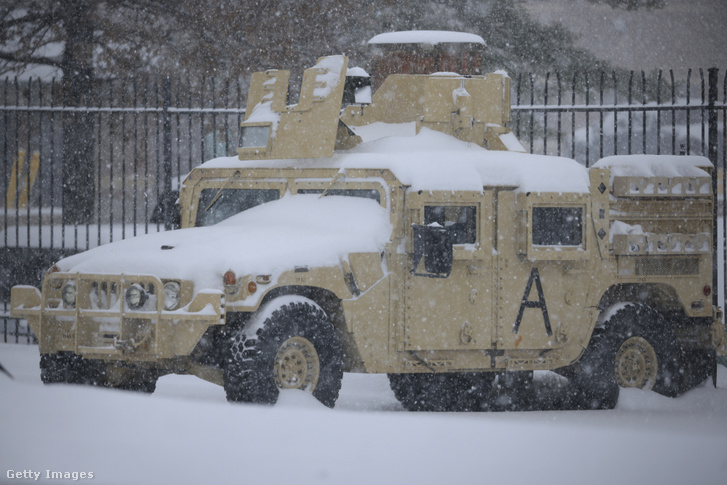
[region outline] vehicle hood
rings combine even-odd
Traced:
[[[229,269],[239,274],[267,274],[276,275],[299,266],[336,266],[351,252],[382,252],[392,230],[387,210],[372,200],[350,197],[289,194],[279,200],[263,204],[209,227],[192,228],[147,235],[107,244],[61,260],[56,264],[61,271],[97,274],[135,274],[152,275],[166,279],[193,280],[196,290],[209,288],[222,289],[222,275]]]

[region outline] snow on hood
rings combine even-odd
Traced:
[[[374,139],[383,129],[398,135],[408,132],[413,133],[414,129],[410,124],[403,124],[402,129],[394,129],[391,124],[383,124],[379,129],[373,124],[366,130],[356,130],[366,134],[367,141],[347,151],[339,151],[330,159],[308,159],[296,160],[296,166],[303,168],[321,167],[334,168],[365,168],[390,169],[401,182],[415,190],[459,190],[482,191],[484,186],[512,186],[523,192],[587,193],[589,189],[589,179],[587,169],[574,160],[562,157],[487,150],[475,144],[461,141],[451,136],[423,127],[418,134],[410,136],[391,136]],[[224,157],[211,160],[203,164],[201,168],[238,168],[262,166],[273,168],[290,167],[290,160],[241,161],[236,157]]]
[[[142,236],[112,243],[64,259],[56,264],[63,271],[102,274],[150,274],[161,278],[193,280],[196,290],[208,288],[222,289],[222,274],[231,269],[238,274],[270,274],[275,275],[298,266],[335,266],[348,254],[354,252],[381,252],[389,239],[392,228],[389,219],[388,211],[373,200],[341,196],[287,195],[281,199],[255,207],[210,227],[190,228]]]

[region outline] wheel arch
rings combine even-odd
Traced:
[[[332,291],[318,287],[289,285],[273,288],[263,296],[254,308],[242,310],[228,308],[226,315],[226,325],[218,326],[210,326],[195,347],[191,354],[197,361],[208,363],[215,362],[222,366],[223,358],[222,351],[224,347],[221,342],[226,341],[236,331],[245,327],[253,316],[269,302],[279,297],[295,295],[310,299],[315,303],[328,315],[346,351],[348,344],[345,319],[341,301]]]
[[[603,327],[605,314],[616,305],[627,303],[641,304],[649,307],[665,316],[670,315],[685,315],[685,308],[675,288],[667,284],[653,283],[625,283],[611,286],[601,297],[598,304],[599,314],[597,328]]]
[[[275,288],[263,296],[258,308],[263,306],[272,300],[284,296],[296,295],[307,298],[313,301],[324,310],[338,331],[345,327],[345,320],[340,299],[331,291],[324,288],[308,286],[300,286],[292,285]]]

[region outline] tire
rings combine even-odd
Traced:
[[[135,392],[150,394],[154,393],[156,388],[157,379],[140,379],[131,381],[118,386],[114,386],[113,388]]]
[[[670,396],[677,396],[686,392],[700,385],[709,377],[715,378],[717,361],[716,352],[712,349],[691,349],[687,350],[681,349],[678,356],[671,358],[674,362],[674,368],[671,372],[671,377],[668,390],[660,393]],[[662,389],[655,389],[659,391]]]
[[[492,386],[492,390],[489,400],[489,409],[496,411],[523,411],[532,409],[536,401],[536,397],[533,385],[533,371],[510,371],[497,374],[497,382]]]
[[[680,361],[680,366],[679,373],[681,380],[679,387],[679,392],[686,392],[700,385],[709,377],[715,378],[717,370],[717,358],[715,349],[701,349],[699,350],[690,350],[682,352],[682,358]]]
[[[277,402],[280,389],[299,389],[308,391],[325,406],[333,407],[339,395],[343,373],[342,347],[335,329],[325,312],[311,300],[300,298],[288,303],[278,303],[274,300],[260,311],[268,316],[251,337],[250,330],[243,328],[233,332],[224,371],[224,386],[228,401],[270,404]],[[269,312],[270,305],[278,307]]]
[[[44,384],[60,383],[90,385],[95,386],[106,386],[105,377],[104,366],[102,362],[95,361],[84,359],[80,356],[70,353],[59,353],[57,354],[41,354],[40,359],[40,373],[41,379]]]
[[[427,374],[413,373],[409,374],[388,374],[390,386],[395,396],[405,409],[409,411],[433,411],[437,412],[452,411],[478,411],[487,409],[487,401],[494,376],[490,373],[425,373]]]
[[[61,383],[66,383],[68,379],[68,367],[65,356],[57,354],[40,354],[40,364],[39,362],[41,380],[44,384]]]
[[[591,410],[604,409],[612,409],[616,406],[619,395],[619,390],[614,371],[614,360],[616,345],[616,339],[606,332],[593,335],[586,350],[581,358],[567,375],[569,380],[567,394],[561,407],[567,409]]]
[[[613,342],[615,352],[613,366],[615,377],[619,386],[623,388],[638,388],[650,390],[669,397],[674,397],[681,393],[680,363],[682,359],[682,352],[677,344],[672,330],[663,315],[648,306],[639,304],[631,304],[617,311],[606,323],[606,330]]]
[[[448,384],[451,379],[451,375],[443,374],[389,374],[388,376],[391,388],[396,398],[407,411],[450,411],[454,402]]]

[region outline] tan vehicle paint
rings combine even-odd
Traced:
[[[393,75],[368,99],[365,78],[346,79],[347,58],[333,55],[306,70],[298,104],[286,106],[289,72],[274,70],[252,75],[246,120],[242,123],[239,160],[212,161],[193,170],[183,184],[179,199],[184,229],[204,223],[207,209],[226,191],[257,190],[283,194],[348,195],[375,199],[388,212],[392,231],[382,252],[351,253],[334,265],[293,267],[277,273],[246,274],[239,268],[212,268],[220,278],[216,287],[199,288],[190,280],[168,280],[152,275],[78,273],[50,270],[41,288],[13,287],[11,315],[27,319],[38,339],[44,382],[85,382],[152,392],[157,378],[167,373],[190,373],[224,386],[231,401],[275,402],[279,388],[305,388],[330,407],[336,402],[343,372],[389,373],[395,395],[408,410],[496,409],[492,395],[511,394],[510,403],[533,402],[532,370],[553,370],[570,380],[563,407],[606,408],[615,406],[619,386],[652,388],[666,395],[677,395],[715,373],[715,355],[726,351],[721,312],[711,305],[712,221],[711,164],[691,156],[691,176],[633,175],[604,161],[589,170],[581,188],[573,191],[529,192],[510,182],[486,178],[470,189],[415,190],[397,161],[356,165],[355,153],[368,129],[378,123],[409,127],[416,134],[429,130],[490,150],[524,151],[509,129],[509,78],[503,73],[466,77],[454,75]],[[342,107],[342,98],[355,101]]]

